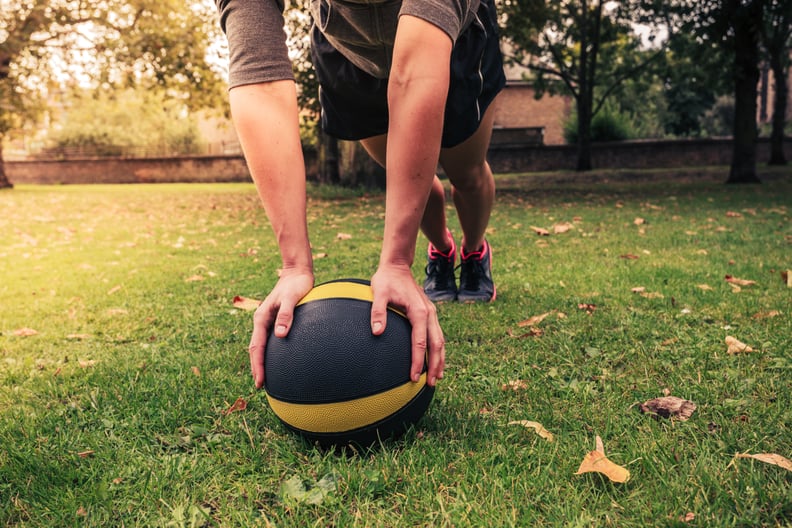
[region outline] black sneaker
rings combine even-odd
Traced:
[[[457,289],[454,272],[456,253],[456,247],[452,239],[452,246],[447,253],[443,253],[438,250],[430,243],[428,248],[427,263],[425,270],[426,274],[426,278],[424,282],[424,291],[428,298],[433,302],[444,301],[454,301],[457,297]]]
[[[496,291],[492,276],[492,252],[489,244],[485,239],[484,244],[480,250],[469,254],[465,253],[464,248],[461,249],[460,282],[457,298],[460,302],[490,302],[496,299]]]

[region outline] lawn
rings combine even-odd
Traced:
[[[0,524],[19,526],[792,526],[792,470],[737,454],[775,454],[792,459],[792,287],[792,175],[776,171],[759,186],[726,186],[705,171],[704,177],[607,177],[585,181],[551,175],[502,175],[490,232],[499,297],[490,305],[443,304],[438,307],[448,352],[446,374],[424,419],[403,437],[371,451],[324,452],[286,432],[252,384],[246,355],[252,314],[233,305],[234,296],[262,299],[276,280],[279,254],[252,184],[96,186],[19,186],[0,195]],[[382,193],[311,187],[309,219],[318,281],[372,275],[377,262],[384,214]],[[599,472],[575,474],[599,436],[608,459],[631,473],[628,481],[618,484]],[[670,394],[694,403],[692,415],[666,418],[640,412],[643,402]],[[554,436],[551,441],[517,422],[537,422]],[[424,242],[421,238],[414,273],[421,280]],[[752,348],[729,353],[728,336]]]

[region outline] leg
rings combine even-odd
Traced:
[[[482,247],[494,201],[495,187],[493,176],[486,159],[486,155],[491,136],[494,116],[494,105],[490,105],[485,113],[478,129],[472,136],[457,146],[441,150],[440,162],[452,185],[452,195],[463,233],[462,249],[468,253],[477,251]]]

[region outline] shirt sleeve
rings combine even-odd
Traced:
[[[287,47],[283,13],[284,5],[282,0],[215,0],[220,16],[220,25],[227,37],[229,48],[229,88],[242,85],[294,78]]]
[[[474,13],[478,4],[478,0],[403,0],[400,15],[410,15],[424,20],[431,23],[447,33],[454,44]]]

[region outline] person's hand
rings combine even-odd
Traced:
[[[413,381],[419,381],[428,350],[428,363],[427,384],[433,386],[442,378],[445,364],[445,344],[442,330],[439,323],[435,306],[426,296],[413,277],[408,266],[380,266],[370,281],[374,298],[371,314],[371,326],[373,335],[380,335],[385,331],[388,305],[400,310],[406,315],[412,326],[412,359],[410,376]]]
[[[276,337],[285,337],[291,328],[295,306],[312,288],[314,284],[314,276],[311,270],[283,270],[277,284],[256,311],[253,318],[254,324],[249,347],[249,352],[252,374],[256,388],[261,388],[264,383],[265,374],[264,369],[264,357],[267,338],[271,330]]]

